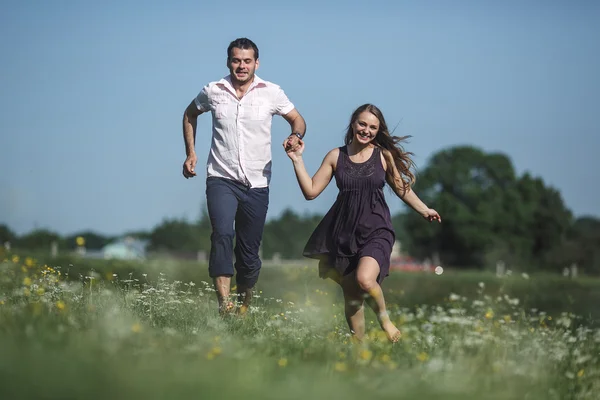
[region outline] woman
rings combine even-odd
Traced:
[[[391,252],[395,239],[390,212],[385,200],[383,190],[386,181],[402,200],[429,221],[441,221],[439,214],[425,205],[410,188],[415,179],[410,167],[414,164],[399,143],[407,137],[391,137],[381,111],[373,104],[364,104],[356,109],[352,115],[345,139],[345,146],[334,149],[328,152],[316,174],[311,179],[306,170],[302,158],[304,143],[300,140],[300,146],[286,151],[293,164],[300,187],[307,201],[316,198],[327,186],[334,175],[339,191],[336,201],[312,234],[304,250],[303,256],[320,260],[319,267],[321,277],[334,279],[342,287],[345,303],[345,315],[351,331],[359,341],[365,336],[364,299],[372,307],[382,328],[391,342],[397,342],[402,335],[387,314],[383,293],[380,285],[389,272]]]

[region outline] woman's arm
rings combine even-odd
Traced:
[[[430,221],[437,220],[441,223],[441,218],[437,212],[426,205],[409,186],[405,186],[403,181],[390,152],[384,149],[382,152],[383,157],[382,161],[386,170],[386,180],[397,196],[414,210]]]
[[[304,142],[300,139],[300,146],[294,151],[290,151],[286,152],[288,156],[293,162],[294,170],[300,187],[304,196],[308,200],[312,200],[319,196],[332,179],[335,167],[339,153],[339,149],[334,149],[327,153],[322,162],[321,166],[312,178],[309,175],[304,164],[302,156],[304,149]]]

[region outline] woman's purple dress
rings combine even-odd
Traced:
[[[381,161],[381,149],[375,146],[371,157],[363,163],[356,163],[350,160],[346,145],[339,148],[339,154],[334,175],[339,192],[335,202],[311,235],[302,253],[306,257],[320,260],[319,268],[321,278],[331,277],[335,279],[353,272],[357,267],[359,258],[367,256],[373,257],[379,263],[380,273],[377,280],[380,284],[389,274],[391,252],[396,237],[392,226],[390,212],[384,197],[383,189],[386,182],[386,174]]]

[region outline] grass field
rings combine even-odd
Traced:
[[[126,266],[99,262],[87,273],[73,265],[46,265],[24,255],[7,254],[0,256],[0,399],[133,399],[197,398],[204,399],[353,399],[366,398],[389,399],[409,398],[478,399],[596,399],[600,390],[600,330],[589,320],[565,311],[578,300],[560,301],[562,293],[549,293],[566,309],[550,313],[529,308],[525,300],[510,296],[511,290],[536,281],[537,277],[516,276],[494,286],[490,275],[467,273],[424,278],[395,273],[383,284],[392,317],[404,334],[401,342],[392,346],[381,334],[372,312],[368,312],[369,339],[359,345],[350,339],[343,314],[341,294],[335,284],[318,279],[314,267],[264,267],[254,305],[245,318],[218,316],[214,291],[205,276],[205,268],[190,264],[161,261],[140,265],[129,274]],[[428,293],[433,286],[447,290],[444,297],[429,296],[430,304],[406,300],[406,292]],[[598,283],[573,282],[576,291],[596,292]],[[458,281],[466,282],[469,290],[454,290]],[[197,279],[181,280],[192,269]]]

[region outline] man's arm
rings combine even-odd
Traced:
[[[299,146],[299,142],[300,138],[295,135],[296,133],[300,134],[303,138],[306,132],[306,124],[304,119],[298,111],[295,108],[286,114],[282,115],[285,120],[290,124],[291,130],[292,133],[283,141],[283,146],[286,150],[291,149],[295,149]]]
[[[196,175],[195,170],[197,159],[195,148],[195,144],[197,121],[197,117],[203,112],[198,109],[195,100],[189,104],[184,113],[183,118],[183,133],[186,155],[186,159],[183,166],[183,174],[185,178],[190,178]]]

